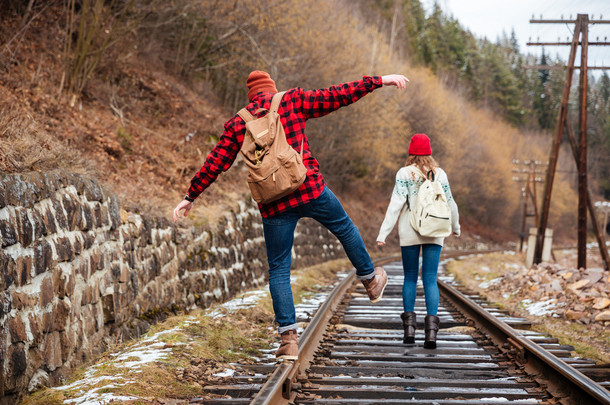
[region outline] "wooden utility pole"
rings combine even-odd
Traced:
[[[610,20],[590,20],[587,14],[578,14],[576,20],[530,20],[530,23],[575,23],[574,35],[571,43],[530,43],[526,45],[567,45],[571,46],[561,104],[558,115],[555,135],[549,157],[549,166],[547,174],[540,220],[538,227],[534,257],[534,263],[540,263],[545,232],[547,227],[553,182],[558,158],[559,149],[564,127],[567,123],[567,116],[568,104],[573,74],[575,68],[574,63],[578,46],[581,45],[581,50],[579,94],[579,143],[577,151],[573,149],[578,169],[578,190],[579,194],[578,213],[578,267],[586,268],[586,213],[590,197],[587,186],[587,143],[586,139],[587,127],[587,58],[589,45],[610,45],[606,42],[588,43],[588,24],[609,24]],[[603,235],[599,234],[599,225],[594,214],[593,210],[589,209],[596,233],[598,241],[603,240]],[[609,265],[607,248],[605,243],[599,247],[607,269]],[[537,69],[543,69],[543,66],[536,66]]]
[[[562,131],[567,115],[569,95],[571,87],[575,60],[581,24],[580,19],[577,19],[572,41],[562,99],[558,115],[555,135],[551,149],[549,159],[549,163],[547,172],[543,197],[541,215],[536,238],[536,242],[533,261],[537,264],[541,262],[543,242],[548,222],[552,189],[562,135]]]
[[[513,177],[513,181],[520,182],[527,182],[526,186],[522,187],[523,199],[523,211],[522,226],[521,230],[519,251],[523,251],[523,245],[527,230],[527,217],[534,217],[534,226],[538,227],[539,218],[537,206],[536,183],[541,183],[544,181],[536,175],[544,173],[544,171],[538,169],[537,167],[546,166],[546,163],[532,160],[527,160],[521,161],[517,159],[513,159],[512,163],[516,166],[513,170],[514,173],[523,174],[527,174],[527,178],[517,175]],[[533,214],[528,208],[530,199],[533,210]]]
[[[586,194],[587,205],[593,228],[600,249],[600,253],[605,270],[610,270],[610,256],[606,248],[605,227],[600,225],[592,198],[588,189],[586,189]],[[575,135],[569,119],[566,122],[566,127],[569,141],[576,165],[578,165],[581,152],[577,143]]]
[[[586,268],[586,255],[587,213],[587,135],[587,87],[588,83],[587,78],[588,32],[588,26],[589,20],[588,15],[584,14],[578,16],[581,20],[581,52],[579,94],[579,142],[578,175],[578,243],[577,268]]]

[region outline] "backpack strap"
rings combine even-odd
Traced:
[[[272,99],[270,107],[269,112],[277,112],[282,98],[286,91],[284,91],[275,94]],[[246,123],[255,119],[255,117],[245,108],[243,108],[236,113],[243,119]],[[304,135],[301,142],[300,155],[302,160],[302,156],[303,158]],[[265,109],[259,109],[256,113],[263,111]]]
[[[270,112],[277,112],[282,98],[286,91],[284,91],[275,94],[272,99],[271,104],[269,111]],[[301,143],[300,155],[302,160],[303,154],[304,134]]]
[[[287,91],[283,91],[275,94],[272,99],[271,104],[269,111],[272,112],[277,112],[279,107],[279,105],[283,96],[286,92]]]
[[[435,180],[435,175],[433,170],[429,170],[425,175],[415,164],[409,166],[414,173],[422,178],[431,180],[433,183]]]
[[[248,122],[254,120],[254,118],[252,114],[245,108],[240,109],[237,114],[246,122]]]
[[[409,166],[413,172],[417,175],[423,177],[421,178],[426,178],[426,175],[414,164]]]
[[[285,90],[284,92],[276,93],[273,97],[271,102],[271,106],[269,111],[277,112],[281,99],[286,92]],[[245,108],[243,108],[236,113],[246,122],[254,120],[256,118]],[[257,113],[261,112],[266,110],[262,108],[260,108],[254,113],[259,114]]]

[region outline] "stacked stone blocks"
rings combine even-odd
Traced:
[[[108,342],[133,337],[145,332],[151,323],[168,313],[202,307],[228,299],[246,288],[263,285],[266,277],[266,257],[259,212],[249,197],[244,199],[236,212],[229,213],[213,228],[176,228],[168,219],[143,216],[121,210],[116,196],[103,189],[97,182],[76,174],[33,173],[17,175],[5,175],[0,178],[0,311],[0,403],[14,403],[22,393],[43,384],[58,384],[76,366],[104,350]],[[342,252],[333,236],[313,221],[302,221],[297,229],[294,259],[297,267],[336,258]]]

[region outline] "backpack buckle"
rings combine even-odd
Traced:
[[[254,152],[255,161],[256,167],[260,167],[262,164],[261,156],[263,155],[264,150],[262,149],[256,149]]]

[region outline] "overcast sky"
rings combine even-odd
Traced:
[[[610,0],[437,0],[441,7],[446,13],[451,14],[466,28],[479,38],[486,37],[493,42],[505,31],[509,37],[513,27],[519,43],[521,52],[539,55],[541,51],[541,46],[526,46],[527,41],[554,42],[560,38],[563,43],[568,37],[572,40],[574,24],[533,24],[529,22],[533,14],[537,20],[542,15],[543,19],[562,19],[576,18],[576,14],[588,14],[590,19],[600,19],[601,14],[605,20],[610,20]],[[589,66],[610,66],[610,46],[589,46]],[[589,42],[596,41],[598,36],[600,41],[610,42],[610,24],[589,25]],[[552,56],[559,54],[563,60],[568,60],[569,46],[554,46],[545,48],[545,53]],[[429,11],[435,0],[424,0],[423,2]]]

